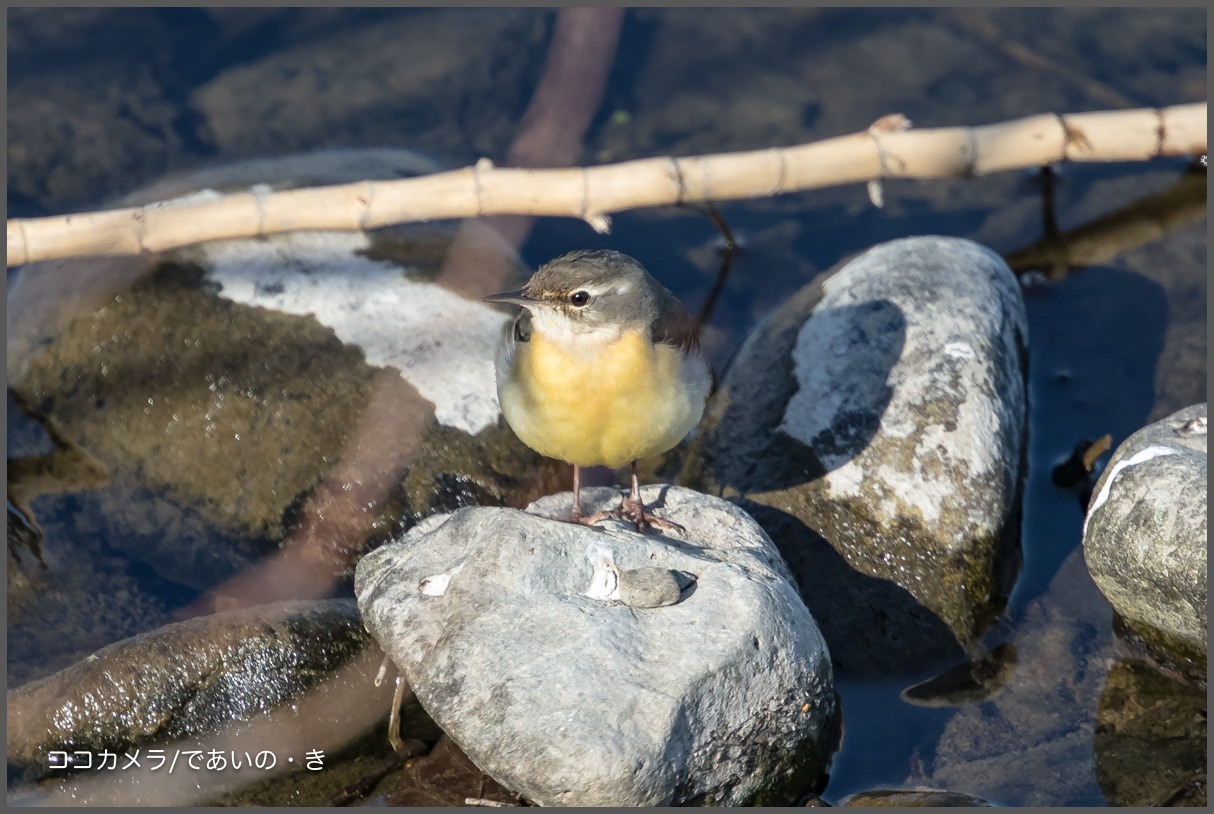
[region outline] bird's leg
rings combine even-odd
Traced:
[[[610,512],[599,512],[588,516],[583,513],[580,502],[580,467],[574,464],[574,504],[570,518],[571,522],[587,525],[592,525],[613,516]]]
[[[584,515],[581,510],[579,492],[580,483],[579,468],[575,465],[574,474],[574,506],[570,521],[586,525],[592,525],[606,519],[617,519],[632,522],[637,531],[643,533],[651,527],[667,531],[674,531],[685,533],[684,527],[676,523],[655,516],[646,512],[641,498],[637,468],[637,462],[633,461],[631,466],[632,482],[630,493],[624,495],[620,506],[609,511],[599,512],[592,515]]]
[[[629,520],[634,524],[638,532],[644,532],[649,526],[664,530],[685,533],[685,528],[676,523],[655,516],[646,512],[640,494],[636,460],[631,463],[631,493],[624,497],[620,507],[613,512],[615,516]]]
[[[644,506],[640,496],[637,464],[634,460],[631,465],[631,492],[624,497],[618,510],[621,515],[634,523],[638,531],[644,531],[645,517]]]
[[[583,523],[584,516],[580,502],[580,466],[573,463],[573,506],[571,512],[570,521],[577,523]]]

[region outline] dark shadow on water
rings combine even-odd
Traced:
[[[1010,603],[1016,609],[1042,594],[1066,557],[1081,543],[1084,512],[1072,492],[1055,486],[1051,469],[1068,457],[1078,441],[1111,433],[1114,448],[1144,425],[1153,406],[1156,366],[1163,348],[1168,315],[1166,295],[1160,286],[1141,275],[1105,267],[1087,269],[1048,286],[1027,289],[1025,298],[1030,330],[1029,403],[1029,463],[1022,531],[1024,564]],[[1098,364],[1099,359],[1115,359],[1117,364]]]

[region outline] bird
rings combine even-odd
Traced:
[[[612,250],[582,250],[564,254],[539,267],[522,289],[488,296],[485,300],[522,306],[499,346],[496,361],[496,383],[502,414],[514,433],[533,451],[573,465],[573,504],[570,521],[590,525],[611,517],[632,522],[640,533],[652,527],[682,532],[682,526],[647,512],[640,496],[636,461],[671,450],[699,423],[712,384],[709,368],[700,352],[695,323],[676,296],[658,282],[635,258]],[[586,516],[580,498],[581,468],[600,464],[616,469],[631,464],[631,490],[616,509]]]

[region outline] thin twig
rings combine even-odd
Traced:
[[[735,244],[728,242],[722,252],[718,273],[713,286],[705,300],[695,320],[693,331],[697,339],[703,327],[714,310],[717,302],[724,288],[732,268],[732,262],[735,251]]]
[[[725,221],[713,203],[710,200],[706,205],[708,216],[721,233],[725,241],[725,243],[723,251],[729,256],[737,249],[738,245],[733,234]]]
[[[1096,462],[1101,456],[1111,448],[1113,435],[1106,433],[1090,446],[1082,455],[1082,463],[1087,472],[1092,472]]]
[[[398,673],[395,680],[396,682],[389,719],[388,738],[393,750],[398,753],[403,751],[403,742],[400,734],[401,722],[400,709],[407,684],[403,675]]]

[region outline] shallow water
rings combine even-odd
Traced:
[[[175,171],[243,158],[328,147],[406,146],[458,167],[486,155],[502,165],[546,58],[555,13],[517,10],[10,10],[8,213],[25,216],[83,210]],[[1108,238],[1110,245],[1142,223],[1167,222],[1162,234],[1053,280],[1031,271],[1023,277],[1030,328],[1030,423],[1021,574],[1006,612],[983,643],[1015,645],[1015,668],[998,694],[954,707],[918,707],[900,701],[900,690],[929,675],[838,682],[848,730],[823,797],[832,802],[869,788],[924,786],[968,793],[1002,804],[1093,805],[1128,802],[1101,783],[1094,738],[1105,676],[1127,656],[1112,636],[1110,610],[1082,567],[1080,496],[1052,484],[1051,471],[1080,441],[1111,433],[1115,445],[1144,424],[1206,398],[1206,238],[1203,188],[1182,207],[1127,218]],[[1182,104],[1206,99],[1206,16],[1199,10],[786,10],[639,10],[626,13],[613,66],[576,164],[793,145],[862,130],[884,114],[903,111],[919,127],[981,125],[1037,114]],[[1031,172],[1010,172],[979,179],[889,182],[878,210],[859,184],[718,207],[740,245],[719,288],[721,235],[708,217],[690,208],[641,210],[616,215],[610,236],[568,219],[540,219],[520,249],[532,266],[573,248],[612,248],[637,256],[705,322],[701,339],[719,373],[754,323],[834,263],[882,241],[921,233],[967,237],[1008,256],[1042,237],[1042,181]],[[154,628],[198,596],[198,588],[168,580],[122,553],[85,491],[36,498],[49,562],[63,564],[81,538],[108,578],[131,587],[125,627]],[[1183,159],[1140,164],[1068,165],[1056,181],[1055,215],[1064,233],[1173,187],[1190,165]],[[113,640],[117,633],[79,609],[49,614],[42,623],[63,629],[59,653],[31,653],[21,636],[9,641],[9,687],[62,666]],[[9,459],[45,453],[50,443],[9,401]]]

